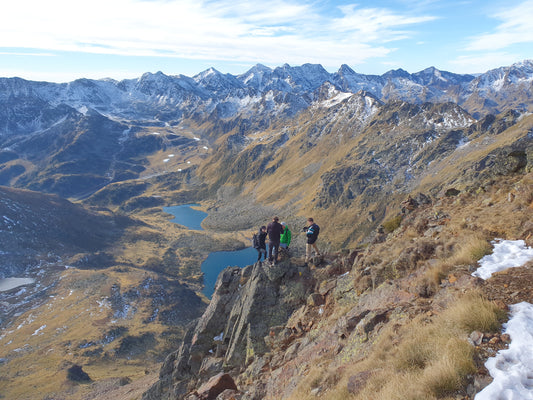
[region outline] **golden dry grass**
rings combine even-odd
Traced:
[[[419,315],[400,326],[391,324],[384,327],[372,346],[372,351],[364,358],[353,364],[344,364],[343,369],[333,360],[323,359],[319,366],[312,368],[306,377],[302,380],[290,399],[309,400],[315,398],[339,400],[341,399],[364,400],[427,400],[453,398],[454,394],[463,388],[467,376],[475,372],[474,349],[466,339],[473,329],[489,332],[499,329],[502,318],[502,311],[491,302],[484,299],[479,292],[470,292],[459,298],[440,314],[428,319],[426,315]],[[352,394],[347,391],[349,377],[369,370],[371,375],[358,394]],[[320,389],[319,393],[312,392],[316,388]]]
[[[489,241],[485,238],[481,237],[481,235],[476,234],[462,238],[461,242],[457,246],[457,251],[446,261],[450,264],[455,266],[460,265],[465,265],[474,264],[484,256],[491,253],[492,247]]]
[[[145,271],[132,269],[127,273],[119,273],[112,270],[98,271],[69,269],[64,272],[49,301],[20,316],[9,328],[3,331],[2,345],[0,357],[9,356],[9,362],[1,366],[2,375],[4,379],[0,380],[0,392],[7,398],[23,400],[34,399],[37,391],[41,397],[48,395],[62,397],[65,390],[70,392],[69,398],[78,399],[76,392],[84,393],[89,389],[88,385],[78,385],[69,382],[66,377],[66,369],[73,364],[81,365],[93,380],[97,381],[113,377],[129,377],[134,378],[143,376],[146,370],[156,370],[159,362],[148,354],[144,356],[142,361],[116,357],[104,358],[99,361],[83,355],[85,350],[79,346],[87,342],[101,340],[104,333],[118,325],[128,327],[128,335],[140,335],[148,329],[143,320],[150,315],[139,303],[137,312],[130,318],[121,320],[115,325],[111,322],[109,305],[103,300],[109,296],[111,284],[119,284],[124,291],[137,285],[148,276]],[[157,336],[169,328],[153,321],[149,329]],[[118,346],[120,339],[105,345],[105,351],[111,355]]]

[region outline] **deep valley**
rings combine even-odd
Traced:
[[[374,392],[377,399],[470,399],[489,382],[482,362],[497,349],[470,345],[467,338],[474,330],[496,338],[511,301],[533,301],[528,282],[532,263],[482,282],[471,276],[481,258],[491,252],[491,242],[499,238],[533,242],[533,62],[529,60],[474,76],[454,74],[430,68],[412,75],[400,69],[380,76],[358,74],[345,65],[332,75],[316,64],[272,69],[259,65],[239,77],[209,69],[192,78],[158,73],[122,81],[81,79],[64,85],[0,77],[0,278],[32,278],[35,282],[0,293],[0,398],[13,399],[215,399],[366,399]],[[294,231],[290,254],[275,269],[258,264],[242,269],[227,269],[220,276],[212,302],[204,296],[201,263],[211,252],[249,248],[253,234],[276,214]],[[162,207],[196,202],[208,215],[199,231],[173,223]],[[319,245],[324,255],[304,265],[305,236],[300,230],[310,215],[321,225]],[[239,389],[223,397],[211,397],[200,388],[218,373],[228,373]],[[475,321],[470,310],[485,310],[492,324]],[[432,347],[426,354],[411,354],[414,342]],[[438,370],[447,356],[451,372]],[[447,387],[436,383],[446,373]],[[450,347],[469,357],[459,359]],[[443,320],[456,321],[452,329]]]

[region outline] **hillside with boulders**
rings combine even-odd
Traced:
[[[451,191],[440,199],[423,195],[412,196],[425,202],[411,201],[395,224],[387,224],[376,232],[371,242],[360,248],[350,248],[316,257],[308,267],[298,256],[285,257],[276,265],[257,263],[244,269],[228,268],[220,274],[212,300],[205,313],[189,331],[177,350],[167,357],[160,372],[160,380],[143,396],[144,400],[184,398],[189,400],[208,399],[402,399],[413,398],[436,399],[471,399],[492,380],[483,365],[487,358],[508,345],[511,338],[500,333],[510,304],[533,300],[533,291],[529,283],[533,273],[533,262],[501,272],[486,280],[471,276],[483,256],[491,253],[491,241],[498,239],[521,239],[531,246],[533,233],[533,177],[530,172],[492,180],[467,191]]]

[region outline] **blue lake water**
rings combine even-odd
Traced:
[[[235,251],[222,251],[210,253],[206,260],[201,265],[201,270],[204,274],[204,285],[203,294],[211,299],[216,281],[220,272],[229,266],[237,266],[242,268],[253,263],[257,260],[257,251],[252,247],[247,248]],[[170,221],[194,230],[202,230],[201,223],[207,216],[207,213],[191,208],[191,206],[197,206],[197,204],[187,204],[177,206],[163,207],[164,212],[171,214],[176,217]]]
[[[202,293],[209,298],[212,296],[217,278],[221,271],[230,266],[237,266],[242,268],[254,264],[257,259],[258,251],[251,247],[235,251],[228,251],[212,252],[202,264],[201,269],[204,274],[204,288]]]
[[[198,206],[198,204],[187,204],[175,206],[163,207],[163,211],[170,214],[175,217],[170,221],[179,224],[194,230],[203,230],[201,223],[208,215],[206,212],[198,210],[191,208],[191,206]]]

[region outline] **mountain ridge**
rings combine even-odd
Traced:
[[[81,79],[61,84],[28,81],[20,78],[0,78],[0,101],[7,103],[6,95],[23,94],[49,103],[53,106],[64,103],[76,108],[85,105],[107,114],[118,116],[128,115],[122,107],[128,103],[156,101],[160,107],[179,105],[184,114],[191,114],[202,100],[208,103],[203,107],[207,112],[212,108],[209,103],[249,97],[264,96],[271,91],[302,94],[312,92],[326,82],[336,85],[338,89],[354,93],[360,90],[369,91],[382,100],[399,99],[421,102],[429,100],[439,102],[455,99],[459,105],[468,104],[463,99],[475,94],[492,96],[506,89],[505,82],[531,84],[533,73],[533,61],[525,60],[520,63],[491,70],[477,76],[455,74],[430,67],[414,74],[402,70],[390,71],[380,75],[365,75],[357,73],[347,66],[342,66],[336,73],[329,73],[319,64],[306,64],[296,67],[286,65],[273,69],[264,66],[254,67],[240,75],[223,74],[211,68],[190,78],[183,75],[166,75],[160,71],[156,73],[145,73],[140,78],[118,81],[106,79],[99,80]],[[154,118],[138,109],[140,118]],[[260,70],[261,80],[250,79]],[[450,96],[446,91],[451,88],[459,92]],[[421,87],[426,87],[429,92],[425,94]],[[181,118],[180,112],[173,117]]]
[[[465,77],[428,68],[413,75],[399,69],[384,76],[360,75],[347,66],[339,68],[338,82],[319,65],[267,67],[258,65],[239,77],[209,69],[193,77],[146,73],[136,79],[119,81],[82,79],[62,85],[0,78],[0,184],[55,193],[72,201],[47,212],[90,209],[96,222],[116,215],[137,221],[109,239],[113,245],[96,248],[79,248],[53,265],[62,275],[49,286],[56,291],[55,298],[44,297],[39,307],[5,323],[13,325],[3,338],[7,355],[0,363],[14,378],[26,360],[38,354],[43,356],[41,365],[63,358],[62,364],[51,369],[58,383],[71,362],[83,363],[90,376],[110,376],[109,364],[126,368],[131,355],[134,373],[143,373],[143,361],[154,363],[186,335],[184,326],[175,324],[192,320],[204,311],[206,299],[198,295],[203,281],[199,263],[211,251],[248,247],[250,234],[276,214],[293,228],[292,267],[286,271],[293,277],[308,276],[302,260],[305,237],[298,230],[310,215],[321,225],[320,248],[330,266],[314,260],[316,275],[327,286],[340,284],[337,290],[292,286],[297,292],[272,301],[287,302],[293,319],[318,325],[334,321],[319,318],[317,304],[322,299],[339,305],[329,311],[344,313],[343,304],[353,306],[363,291],[372,299],[375,289],[389,297],[388,288],[407,290],[413,318],[423,318],[423,311],[442,312],[440,308],[431,309],[425,301],[436,293],[445,297],[456,289],[439,290],[448,273],[460,273],[464,284],[469,266],[449,259],[462,251],[463,244],[472,240],[483,248],[496,236],[527,237],[531,209],[532,133],[531,60],[484,74]],[[236,331],[230,344],[239,350],[240,369],[255,361],[241,351],[247,346],[245,303],[230,315],[229,325],[218,325],[204,337],[203,352],[215,351],[210,340],[222,330]],[[209,214],[203,223],[204,231],[190,231],[169,222],[161,206],[196,203]],[[298,354],[297,344],[308,354],[314,352],[297,338],[293,348],[277,349],[271,365],[278,367]],[[359,313],[346,316],[365,319],[363,332],[393,314],[374,308],[367,318]],[[110,344],[106,339],[117,318],[129,334]],[[78,321],[70,331],[62,327],[79,315],[86,316],[92,330],[80,334]],[[271,327],[259,326],[252,349],[264,352],[263,335]],[[245,381],[267,365],[258,359],[249,375],[240,377],[239,387],[251,386]],[[408,213],[402,202],[410,197],[423,206],[420,212]],[[32,389],[7,380],[1,383],[15,392],[25,390],[30,399]],[[45,322],[63,320],[62,309],[70,304],[77,306],[59,325]],[[38,375],[45,384],[52,379],[34,370],[23,378],[28,382]],[[276,340],[284,321],[276,317],[272,321]],[[206,355],[207,375],[224,364],[212,364]],[[103,224],[101,242],[113,231]],[[249,277],[234,275],[236,288]],[[19,218],[31,232],[32,218]],[[273,268],[270,283],[282,283]],[[49,229],[64,226],[51,217]],[[71,345],[55,332],[68,332]],[[309,305],[303,316],[296,311],[304,303]],[[261,274],[257,269],[250,284],[256,284]],[[88,388],[76,386],[78,399]],[[174,293],[193,302],[189,304],[173,297]],[[69,241],[50,235],[61,246]],[[17,221],[9,210],[0,214]],[[280,383],[264,374],[264,382]],[[169,360],[162,373],[174,367]],[[16,335],[19,324],[26,335]],[[293,384],[305,382],[293,375]],[[69,290],[70,284],[77,288],[74,296]],[[48,384],[47,393],[58,391]],[[33,261],[39,265],[41,253]]]

